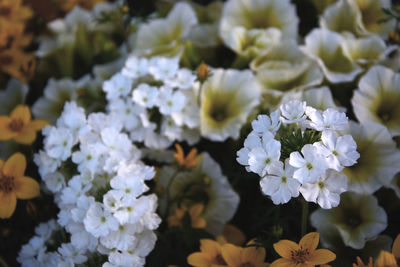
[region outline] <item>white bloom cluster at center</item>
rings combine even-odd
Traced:
[[[293,197],[298,197],[301,192],[305,200],[317,203],[323,208],[328,209],[338,206],[341,193],[347,191],[347,177],[340,173],[344,167],[353,166],[359,157],[356,144],[351,135],[343,135],[339,133],[348,127],[348,119],[344,113],[329,108],[324,111],[313,108],[298,100],[293,100],[283,105],[269,115],[260,115],[252,123],[253,131],[245,138],[244,147],[237,152],[237,160],[240,164],[245,165],[247,171],[256,173],[262,177],[260,183],[263,193],[271,197],[274,204],[281,204],[286,203]],[[308,135],[314,136],[314,138],[304,142]],[[283,155],[288,149],[292,149],[288,155]]]

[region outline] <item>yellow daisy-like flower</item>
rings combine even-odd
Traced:
[[[0,20],[12,21],[16,23],[25,21],[30,18],[33,14],[32,10],[28,7],[22,5],[22,0],[4,0],[0,1]]]
[[[275,250],[282,258],[275,260],[269,267],[289,267],[293,266],[310,267],[317,265],[325,264],[334,260],[335,260],[336,256],[334,253],[326,249],[316,249],[318,245],[319,241],[319,233],[315,232],[312,232],[307,234],[300,240],[299,244],[289,240],[282,240],[274,244],[273,246]]]
[[[175,144],[176,149],[177,151],[174,155],[174,157],[179,165],[182,167],[184,167],[186,169],[191,169],[197,166],[198,162],[202,159],[202,156],[197,156],[197,149],[193,148],[187,155],[185,158],[184,153],[182,148],[179,144]]]
[[[226,243],[225,239],[220,239],[219,242],[209,239],[200,239],[200,252],[196,252],[189,255],[187,259],[187,263],[195,267],[210,267],[208,266],[217,267],[228,266],[224,259],[222,255],[222,245]]]
[[[16,199],[30,199],[38,196],[40,192],[40,188],[38,183],[31,177],[23,176],[26,168],[26,160],[24,155],[20,153],[15,153],[5,162],[0,159],[0,218],[2,219],[11,217],[16,207]]]
[[[38,119],[31,120],[31,114],[28,106],[23,105],[19,105],[12,111],[10,116],[0,116],[0,141],[4,141],[8,140],[13,139],[18,143],[23,144],[32,144],[36,138],[36,132],[40,130],[45,127],[48,123],[47,121]]]
[[[353,267],[373,267],[373,264],[372,257],[370,257],[368,262],[367,264],[363,264],[365,263],[360,259],[362,258],[358,257],[356,259],[357,263],[353,263]]]
[[[182,226],[183,224],[182,220],[187,212],[188,212],[191,220],[191,227],[196,228],[205,228],[206,224],[206,220],[201,216],[204,210],[204,205],[200,203],[196,203],[198,204],[195,204],[189,209],[185,206],[175,209],[175,214],[169,217],[168,218],[168,223],[169,227],[176,226]]]
[[[222,255],[224,259],[229,267],[267,267],[268,263],[264,262],[266,254],[265,249],[261,247],[250,246],[242,248],[231,244],[226,244],[222,246]],[[252,245],[252,241],[248,243]]]

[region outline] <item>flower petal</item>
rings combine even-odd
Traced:
[[[18,105],[12,112],[10,116],[13,119],[21,119],[25,125],[29,122],[31,118],[31,114],[28,106],[24,105]]]
[[[400,233],[396,238],[393,244],[392,250],[392,254],[397,258],[400,258]],[[0,168],[1,170],[1,166]]]
[[[278,259],[271,263],[269,267],[291,267],[296,266],[294,262],[288,259],[284,258],[279,258],[281,259]]]
[[[38,119],[36,119],[32,121],[28,124],[27,128],[28,127],[36,131],[43,129],[45,126],[49,125],[49,122],[46,120]]]
[[[37,181],[30,177],[29,177],[23,176],[25,177],[19,177],[15,179],[15,193],[17,198],[20,199],[30,199],[35,197],[39,195],[40,193],[40,187]]]
[[[318,249],[311,253],[311,254],[307,260],[307,262],[311,265],[318,265],[327,263],[332,261],[336,259],[336,255],[332,252],[330,250],[324,249]]]
[[[14,137],[15,135],[15,133],[11,131],[8,127],[8,125],[11,121],[11,119],[6,116],[0,116],[0,141],[5,141],[10,139]]]
[[[228,244],[223,245],[221,250],[223,259],[224,259],[228,266],[239,266],[240,263],[242,263],[241,260],[241,253],[243,249],[243,248],[227,243]]]
[[[304,248],[309,249],[310,252],[315,250],[317,248],[319,241],[319,233],[315,232],[311,232],[302,237],[302,238],[299,243],[300,247]]]
[[[29,145],[33,143],[35,141],[36,137],[36,132],[32,130],[26,129],[18,135],[14,137],[15,142],[16,142],[20,144],[24,144]]]
[[[208,254],[200,252],[196,252],[191,254],[187,257],[187,263],[193,266],[208,266],[212,263],[212,259],[210,258]]]
[[[23,176],[26,168],[26,160],[24,155],[20,153],[14,153],[5,163],[3,169],[3,174],[6,176],[10,176],[15,178]]]
[[[16,197],[14,193],[5,193],[2,191],[0,191],[0,219],[3,219],[10,218],[14,212],[14,211],[16,207]]]
[[[273,244],[273,246],[275,250],[281,257],[286,258],[291,258],[291,252],[294,251],[299,250],[299,248],[300,248],[298,244],[292,241],[288,240],[282,240],[278,242]]]

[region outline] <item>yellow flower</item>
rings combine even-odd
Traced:
[[[261,247],[250,246],[242,248],[231,244],[226,244],[222,246],[222,254],[223,258],[226,262],[229,267],[267,267],[268,263],[264,262],[266,254],[265,249]],[[252,242],[248,243],[251,244]]]
[[[182,221],[186,212],[189,212],[189,213],[191,221],[191,226],[194,228],[205,228],[206,224],[206,223],[205,219],[200,215],[202,214],[204,209],[204,205],[200,203],[197,203],[192,206],[189,210],[186,206],[184,206],[175,210],[175,214],[169,217],[168,218],[168,223],[169,227],[176,226],[181,226],[183,225]]]
[[[4,0],[0,1],[0,20],[12,21],[13,23],[21,22],[25,21],[30,18],[33,14],[32,10],[28,7],[21,5],[22,1],[20,0]]]
[[[387,251],[381,251],[378,257],[375,262],[375,267],[396,267],[400,266],[396,263],[400,261],[400,233],[396,238],[393,244],[392,251],[392,253],[391,253]]]
[[[36,138],[36,131],[40,130],[49,123],[44,120],[36,119],[31,121],[31,114],[28,106],[23,105],[19,105],[12,111],[10,116],[0,116],[0,141],[4,141],[8,140],[13,139],[18,143],[25,144],[32,144]]]
[[[222,246],[226,241],[223,239],[219,239],[219,242],[209,239],[200,239],[200,252],[196,252],[189,255],[187,259],[187,263],[195,267],[216,267],[227,266],[227,264],[222,256]]]
[[[67,12],[71,11],[74,7],[74,6],[78,5],[83,8],[89,10],[93,8],[97,3],[104,2],[104,0],[56,0],[56,3],[60,6],[63,11]]]
[[[198,162],[202,159],[202,156],[197,156],[197,149],[193,148],[185,158],[184,153],[182,148],[179,144],[175,144],[176,149],[177,151],[174,155],[174,157],[179,165],[187,169],[191,169],[197,166]]]
[[[337,257],[334,253],[326,249],[316,249],[319,242],[319,233],[315,232],[306,234],[300,241],[299,244],[289,240],[282,240],[274,244],[273,246],[275,250],[282,258],[276,260],[269,266],[274,267],[289,267],[294,266],[309,267],[324,264],[332,261]]]
[[[20,153],[14,153],[4,164],[4,161],[0,159],[0,218],[2,219],[11,217],[16,207],[16,199],[29,199],[38,196],[40,192],[40,188],[38,183],[32,178],[23,175],[26,168],[26,160],[24,155]]]
[[[360,257],[356,256],[358,257],[356,259],[357,263],[353,263],[353,267],[373,267],[372,257],[369,257],[369,260],[367,264],[364,264]]]

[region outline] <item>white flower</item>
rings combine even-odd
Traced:
[[[82,195],[76,198],[76,205],[75,207],[71,209],[71,217],[74,221],[79,223],[83,221],[85,217],[88,210],[92,203],[96,202],[95,201],[94,197],[90,196]]]
[[[108,258],[108,262],[105,262],[102,267],[118,267],[127,266],[136,267],[140,267],[144,266],[145,262],[144,258],[142,258],[134,254],[132,254],[128,252],[120,252],[116,251],[110,253]]]
[[[73,100],[72,102],[67,102],[64,106],[63,112],[61,116],[57,120],[57,127],[64,127],[69,130],[72,134],[74,138],[74,144],[78,137],[84,135],[89,132],[90,128],[87,124],[86,119],[85,110],[77,105]]]
[[[394,72],[390,69],[382,66],[374,66],[368,71],[366,75],[361,78],[358,85],[359,89],[356,90],[352,99],[352,105],[357,119],[362,123],[370,120],[382,124],[387,127],[391,134],[394,136],[400,135],[400,75]]]
[[[154,57],[150,60],[149,65],[149,73],[157,80],[163,81],[169,79],[173,77],[177,74],[179,67],[179,58]]]
[[[319,142],[312,144],[318,148],[318,153],[319,153],[326,157],[326,160],[329,167],[337,171],[341,171],[345,167],[354,165],[357,161],[360,155],[356,150],[357,149],[357,145],[351,135],[336,136],[335,132],[329,131],[323,131],[321,138],[322,142]]]
[[[281,124],[280,119],[280,111],[281,110],[277,109],[268,116],[269,115],[258,115],[256,120],[253,120],[251,124],[254,132],[261,136],[266,132],[268,131],[274,134],[277,132],[280,127]]]
[[[311,108],[312,109],[306,109],[307,116],[310,118],[311,121],[308,126],[318,131],[332,130],[337,131],[342,131],[347,129],[348,123],[348,119],[345,113],[339,111],[335,109],[329,108],[322,112],[322,111]]]
[[[338,207],[327,210],[319,209],[311,214],[311,221],[313,226],[317,228],[317,231],[321,233],[321,242],[327,238],[324,236],[330,233],[323,230],[328,227],[332,227],[338,230],[342,240],[345,245],[355,249],[359,249],[363,248],[366,242],[373,239],[387,227],[387,216],[384,209],[378,205],[378,201],[373,195],[367,194],[359,194],[352,192],[346,192],[341,195],[341,201]]]
[[[249,159],[248,162],[250,170],[258,174],[262,177],[266,175],[271,167],[273,163],[279,161],[280,155],[281,143],[275,139],[267,138],[266,141],[263,137],[262,147],[256,147],[251,150],[248,155]]]
[[[183,90],[187,90],[191,88],[196,79],[196,77],[190,70],[183,68],[178,70],[175,76],[175,77],[168,78],[165,80],[165,84],[173,88],[178,88]]]
[[[137,223],[144,215],[144,214],[150,210],[150,203],[148,198],[143,196],[137,199],[135,198],[126,199],[121,203],[121,207],[114,213],[114,216],[118,221],[121,225],[128,223],[133,224]]]
[[[112,179],[111,178],[110,184],[111,188],[112,188],[119,191],[123,194],[123,200],[126,199],[134,199],[147,190],[147,186],[144,184],[143,180],[136,176],[131,175],[133,174],[132,172],[124,174],[123,174],[119,171],[118,175]]]
[[[195,128],[199,126],[199,106],[197,102],[196,96],[192,90],[187,90],[181,93],[185,94],[184,95],[186,100],[186,104],[184,106],[179,112],[175,112],[171,114],[172,117],[174,121],[178,126],[182,126],[186,125],[187,127],[191,129]]]
[[[119,225],[117,220],[113,217],[111,213],[103,209],[102,204],[95,202],[91,204],[91,205],[88,211],[84,220],[85,229],[95,237],[107,236],[109,232],[117,230]]]
[[[83,142],[80,146],[80,150],[76,151],[77,152],[72,153],[72,162],[73,162],[78,165],[78,171],[82,173],[86,170],[88,170],[93,174],[95,173],[97,169],[100,162],[99,157],[105,152],[104,148],[95,143],[93,144],[86,144],[86,146]]]
[[[39,168],[39,172],[41,176],[44,176],[49,173],[55,172],[57,168],[61,165],[61,159],[59,158],[54,158],[49,156],[45,151],[42,150],[35,154],[34,155],[33,160],[38,167]]]
[[[123,207],[123,198],[124,194],[122,191],[118,190],[110,190],[105,194],[103,196],[103,202],[105,209],[106,209],[112,213],[114,213],[118,210]]]
[[[171,87],[165,86],[160,87],[160,91],[157,99],[157,103],[159,107],[160,112],[164,115],[170,115],[173,113],[181,111],[184,106],[186,102],[186,100],[185,96],[182,92],[178,91],[173,91]]]
[[[287,103],[280,106],[281,114],[281,121],[284,123],[296,123],[304,121],[306,118],[306,113],[305,115],[306,107],[306,102],[302,102],[298,100],[292,100]]]
[[[302,184],[300,191],[306,201],[317,203],[324,209],[330,209],[339,205],[340,199],[340,194],[347,190],[347,177],[344,175],[332,170],[327,170],[321,177],[314,182]]]
[[[123,75],[132,79],[136,79],[142,76],[145,76],[148,72],[148,60],[145,58],[140,58],[133,56],[131,56],[126,60],[125,65],[121,71],[122,75]]]
[[[293,197],[298,197],[299,193],[300,183],[295,179],[293,179],[293,174],[296,169],[290,166],[287,159],[285,162],[285,169],[284,164],[280,161],[272,163],[269,169],[269,175],[267,175],[261,179],[260,184],[263,193],[271,197],[272,200],[275,205],[287,203]]]
[[[294,173],[293,178],[297,179],[300,183],[315,182],[325,171],[328,167],[324,159],[318,152],[317,148],[310,144],[306,144],[301,150],[301,154],[296,151],[291,153],[289,163],[294,167],[298,169]]]
[[[201,135],[215,141],[223,141],[230,137],[237,139],[239,136],[240,127],[246,122],[247,118],[252,110],[260,101],[261,90],[250,71],[244,71],[216,69],[208,80],[204,82],[201,88],[200,126]]]
[[[58,248],[58,251],[61,255],[63,257],[66,259],[70,260],[75,264],[81,264],[86,262],[87,261],[87,257],[86,256],[82,254],[82,252],[74,247],[73,245],[64,243]]]
[[[116,74],[112,76],[110,80],[104,81],[103,85],[103,89],[106,94],[107,99],[110,100],[120,97],[126,97],[131,92],[133,83],[131,79],[125,76],[120,73],[116,73]]]
[[[61,191],[65,186],[65,179],[63,174],[59,172],[53,172],[51,173],[47,173],[46,175],[42,175],[42,179],[43,179],[45,183],[47,188],[53,193],[55,193]]]
[[[108,106],[108,110],[109,108],[111,114],[115,114],[115,117],[119,119],[121,124],[123,124],[124,128],[129,131],[137,127],[139,123],[139,115],[142,111],[143,113],[143,108],[136,104],[130,99],[124,99],[118,98],[109,102]]]
[[[74,176],[73,178],[68,181],[68,186],[62,190],[61,195],[61,203],[64,204],[75,204],[77,200],[80,196],[84,194],[90,189],[92,185],[90,184],[84,185],[81,180],[79,176]]]
[[[332,83],[348,82],[353,81],[362,70],[344,53],[343,49],[344,37],[334,32],[324,29],[317,28],[307,35],[305,39],[305,46],[301,47],[302,51],[311,58],[316,61],[324,73],[325,77]]]
[[[303,91],[301,99],[307,103],[307,105],[317,109],[324,110],[331,108],[336,109],[340,111],[345,111],[345,109],[336,105],[333,98],[331,90],[327,86],[323,86],[323,87],[314,88]]]
[[[45,150],[50,157],[60,159],[64,161],[71,155],[71,150],[74,144],[73,139],[72,133],[69,129],[63,128],[59,128],[51,127],[45,139],[44,144]]]
[[[127,224],[123,225],[120,225],[116,231],[111,231],[108,235],[100,237],[100,243],[109,249],[113,249],[115,248],[120,251],[125,251],[129,249],[134,243],[135,238],[134,234],[136,229],[135,230],[135,225],[131,224]]]
[[[253,130],[246,138],[244,142],[244,147],[237,151],[237,161],[242,165],[246,166],[246,170],[250,173],[249,162],[248,164],[249,158],[249,153],[253,148],[260,147],[262,146],[261,141],[261,139]]]
[[[142,83],[141,82],[134,90],[132,94],[132,98],[134,102],[143,107],[150,108],[151,108],[155,105],[157,97],[159,92],[157,88],[157,87],[147,85],[149,84]]]

